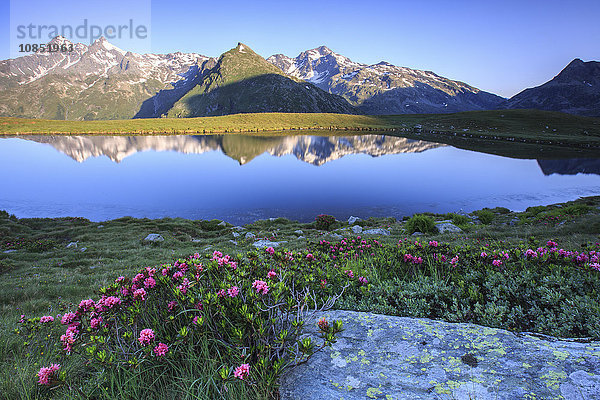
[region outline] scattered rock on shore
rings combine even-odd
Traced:
[[[274,242],[267,240],[259,240],[252,244],[257,248],[272,247],[274,248],[278,246],[283,243],[287,243],[286,241]]]
[[[151,242],[160,242],[164,241],[164,239],[160,234],[152,233],[153,234],[148,234],[144,240],[144,241]]]
[[[382,228],[378,228],[374,229],[364,230],[362,233],[366,235],[380,235],[389,236],[390,234],[391,233],[387,230]]]
[[[440,233],[459,233],[464,231],[455,225],[449,220],[444,220],[446,221],[442,221],[436,222],[436,226],[438,229]]]

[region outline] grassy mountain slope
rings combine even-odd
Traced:
[[[357,114],[356,110],[341,97],[327,93],[308,83],[298,81],[284,75],[282,71],[262,58],[248,47],[240,43],[237,47],[223,54],[219,59],[216,66],[208,73],[201,83],[192,89],[178,101],[174,105],[167,115],[171,117],[184,117],[213,116],[240,113],[269,112],[339,113],[346,114]]]

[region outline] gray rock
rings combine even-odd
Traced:
[[[354,225],[353,227],[352,225],[351,231],[355,234],[359,234],[364,231],[362,227],[358,225]]]
[[[11,250],[6,250],[2,252],[6,254],[12,253],[18,251],[15,249],[9,249]]]
[[[98,225],[97,228],[100,229],[104,227],[104,225]]]
[[[237,241],[231,240],[229,240],[229,242],[235,245],[237,245]]]
[[[339,240],[343,239],[343,236],[339,234],[335,233],[330,233],[332,234],[327,235],[331,238],[335,240]]]
[[[241,235],[237,232],[232,232],[233,237],[238,237]]]
[[[202,250],[205,251],[206,251],[212,248],[212,246],[210,245],[206,247]]]
[[[152,234],[148,234],[144,241],[151,242],[160,242],[164,241],[164,239],[160,234],[156,234],[154,233]]]
[[[382,235],[386,236],[390,235],[390,232],[388,230],[381,228],[378,228],[374,229],[364,230],[362,233],[366,235]]]
[[[303,231],[301,230],[297,230],[293,232],[297,234],[299,235],[303,235]]]
[[[257,248],[272,247],[274,248],[280,245],[280,244],[287,243],[286,241],[274,242],[267,240],[260,240],[253,243],[253,245]]]
[[[280,382],[281,400],[330,399],[362,400],[367,399],[495,400],[564,398],[569,400],[600,399],[600,342],[583,343],[514,333],[504,330],[462,323],[455,323],[345,311],[330,311],[316,316],[326,316],[328,320],[342,319],[345,328],[333,346],[315,354],[308,362],[285,372]],[[313,339],[319,343],[315,320],[306,324]]]
[[[304,236],[300,236],[296,238],[299,240],[302,239],[306,239]]]
[[[192,239],[192,242],[197,243],[202,242],[202,239]]]
[[[256,235],[250,232],[247,232],[245,236],[245,239],[248,240],[255,239],[256,237]]]
[[[348,223],[351,225],[358,221],[362,220],[361,218],[353,216],[350,216],[348,219]]]
[[[410,236],[424,236],[425,234],[421,232],[415,232]]]
[[[436,226],[438,229],[440,233],[458,233],[463,232],[462,229],[461,229],[448,220],[449,221],[442,221],[436,222]]]
[[[510,226],[513,226],[517,224],[519,221],[519,219],[517,218],[513,218],[512,220],[508,222],[509,227]]]
[[[231,228],[236,230],[239,231],[245,230],[245,228],[241,226],[235,226],[233,227]]]
[[[83,247],[78,250],[81,252],[85,252],[87,249],[87,247]]]
[[[71,242],[65,247],[68,248],[77,248],[78,244],[78,242]]]
[[[221,221],[217,226],[221,226],[223,227],[227,226],[227,223],[225,221]]]

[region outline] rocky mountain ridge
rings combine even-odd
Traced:
[[[312,83],[324,90],[343,97],[366,114],[440,113],[447,113],[463,111],[495,109],[506,99],[483,91],[467,84],[442,77],[430,71],[424,71],[393,65],[384,61],[373,65],[357,63],[342,55],[336,53],[324,46],[301,52],[295,59],[279,53],[266,59],[277,66],[287,74]]]
[[[302,52],[295,59],[278,53],[265,60],[242,43],[216,59],[195,53],[139,54],[119,49],[102,37],[90,45],[73,43],[58,35],[50,44],[72,46],[73,51],[46,53],[38,52],[14,59],[0,61],[0,116],[77,120],[207,116],[251,112],[318,112],[378,114],[439,113],[510,108],[532,108],[600,117],[600,62],[574,60],[552,80],[538,87],[527,89],[510,99],[505,99],[463,83],[442,77],[432,72],[396,66],[383,61],[372,65],[358,63],[323,46]]]
[[[600,62],[592,61],[585,62],[580,59],[574,59],[556,76],[549,81],[537,87],[526,89],[509,99],[502,107],[514,109],[537,109],[551,111],[557,111],[585,116],[591,116],[600,117]]]

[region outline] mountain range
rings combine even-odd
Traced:
[[[396,66],[383,61],[373,65],[358,63],[323,46],[302,52],[295,59],[278,53],[265,60],[242,42],[216,59],[195,53],[139,54],[119,49],[102,37],[89,46],[81,43],[74,44],[72,52],[34,53],[15,59],[0,61],[0,116],[80,120],[210,116],[254,112],[319,112],[353,114],[448,113],[464,111],[515,108],[535,108],[591,116],[600,116],[600,63],[574,60],[554,79],[536,88],[527,89],[508,100],[463,83],[442,77],[432,72]],[[54,45],[72,44],[61,36],[52,39]]]

